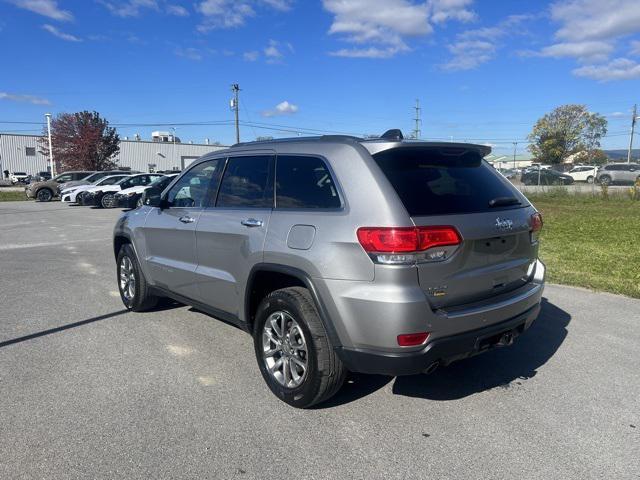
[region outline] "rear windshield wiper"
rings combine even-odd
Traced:
[[[496,207],[513,205],[517,205],[521,204],[520,200],[519,200],[515,197],[498,197],[489,201],[489,207]]]

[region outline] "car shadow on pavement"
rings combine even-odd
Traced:
[[[0,341],[0,348],[38,338],[44,336],[49,335],[73,328],[79,327],[88,324],[112,318],[130,312],[126,309],[122,309],[117,311],[83,320],[41,331],[27,335],[3,341]]]
[[[567,327],[571,320],[571,315],[543,298],[540,315],[533,324],[512,346],[493,350],[478,356],[456,362],[429,375],[420,375],[396,377],[392,389],[394,394],[439,401],[456,400],[496,387],[507,388],[519,384],[536,375],[539,368],[545,364],[556,352],[567,336]],[[350,374],[342,390],[333,398],[318,407],[331,407],[351,402],[370,394],[383,387],[393,380],[391,376]]]

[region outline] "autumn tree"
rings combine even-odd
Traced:
[[[69,170],[108,170],[116,167],[118,162],[114,158],[119,151],[119,144],[120,140],[115,128],[109,127],[109,123],[96,112],[83,111],[75,113],[62,113],[51,121],[51,132],[54,158],[56,162],[58,171]],[[46,129],[39,142],[40,151],[48,157],[49,151]]]
[[[600,146],[600,139],[607,133],[607,120],[599,114],[589,112],[585,105],[564,105],[555,109],[538,120],[528,138],[531,142],[529,150],[537,159],[545,163],[556,164],[562,163],[565,158],[579,152],[585,152],[588,157],[598,157],[596,151]]]

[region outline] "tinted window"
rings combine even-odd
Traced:
[[[127,177],[119,176],[113,176],[111,177],[107,177],[96,184],[99,185],[112,185],[118,183]]]
[[[276,170],[276,208],[339,208],[341,204],[334,182],[327,167],[322,159],[313,157],[295,156],[278,156]]]
[[[400,148],[382,152],[373,156],[375,160],[387,177],[411,216],[480,212],[514,207],[489,207],[489,201],[502,197],[513,197],[520,198],[493,169],[484,162],[477,153],[452,150],[452,154],[445,154],[443,150],[437,150],[410,148]]]
[[[204,207],[208,205],[213,201],[217,188],[222,167],[224,164],[224,159],[216,159],[200,163],[186,172],[173,186],[167,195],[167,201],[170,207]]]
[[[64,174],[56,177],[55,181],[59,183],[63,183],[71,181],[73,178],[71,174]]]
[[[273,204],[273,192],[271,178],[272,161],[273,157],[269,156],[246,156],[229,158],[220,189],[216,206],[221,207],[239,207],[270,208]]]

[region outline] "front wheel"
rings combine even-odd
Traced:
[[[612,183],[611,179],[612,178],[607,175],[605,175],[600,177],[600,183],[603,185],[607,186],[611,184]]]
[[[117,259],[117,276],[120,295],[123,303],[127,309],[137,312],[145,311],[153,307],[157,304],[158,298],[150,293],[148,285],[142,273],[133,248],[129,244],[125,244],[119,251]]]
[[[274,291],[263,299],[257,310],[254,332],[254,345],[257,361],[264,380],[274,394],[289,405],[299,408],[307,408],[326,400],[335,394],[343,384],[347,371],[333,349],[307,288],[292,287]]]
[[[51,201],[53,197],[53,192],[49,189],[47,188],[43,188],[37,191],[36,197],[39,202],[47,202]]]
[[[592,176],[588,176],[586,181],[587,181],[588,184],[593,184],[594,182],[594,177]]]

